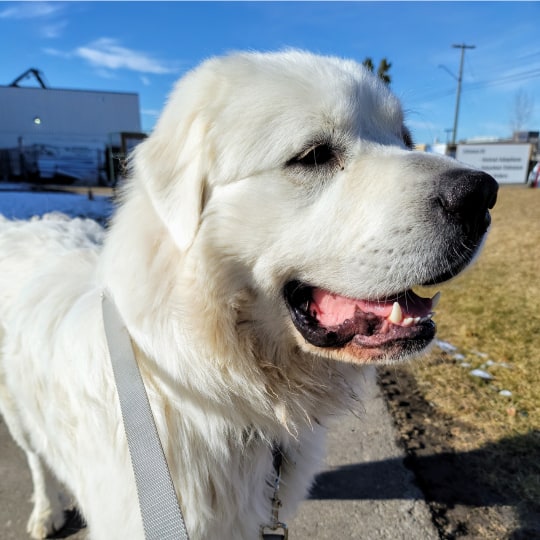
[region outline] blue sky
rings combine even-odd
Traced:
[[[143,129],[150,130],[175,80],[207,57],[238,49],[274,50],[287,47],[297,47],[320,53],[353,58],[361,61],[369,55],[377,63],[385,56],[391,63],[392,88],[402,101],[416,142],[445,141],[453,124],[460,51],[451,45],[463,43],[477,47],[466,51],[458,138],[510,135],[518,93],[522,96],[530,111],[522,130],[540,130],[540,2],[136,2],[0,2],[0,85],[6,85],[31,66],[42,70],[50,87],[137,92],[140,97]]]

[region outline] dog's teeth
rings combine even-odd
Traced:
[[[421,318],[420,317],[416,317],[413,319],[413,323],[416,324],[418,324],[420,322]]]
[[[391,313],[388,318],[388,321],[394,324],[400,324],[403,318],[402,311],[400,306],[398,302],[394,302],[393,307]]]
[[[411,317],[409,317],[402,320],[401,325],[405,327],[409,327],[413,325],[415,320]]]
[[[435,309],[438,304],[440,300],[441,294],[440,292],[437,292],[433,297],[431,300],[431,308],[434,309]]]

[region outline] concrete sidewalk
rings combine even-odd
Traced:
[[[403,454],[396,444],[392,421],[378,387],[373,381],[370,390],[373,394],[364,401],[365,412],[360,419],[350,415],[344,419],[330,432],[328,464],[327,471],[320,475],[313,491],[312,499],[303,503],[296,519],[288,524],[290,540],[437,540],[438,536],[431,522],[429,511],[420,492],[414,485],[412,475],[403,465]],[[12,442],[5,425],[0,418],[0,540],[23,540],[27,539],[26,524],[31,511],[30,497],[31,493],[30,475],[23,454]],[[84,530],[69,536],[69,540],[81,540],[87,537]],[[110,540],[130,540],[117,537]]]
[[[393,423],[379,388],[373,380],[369,389],[372,396],[366,396],[364,403],[365,413],[358,418],[349,414],[330,431],[327,464],[327,470],[318,477],[310,500],[304,502],[295,520],[289,524],[289,539],[294,540],[334,540],[338,539],[365,540],[438,540],[439,536],[432,523],[430,513],[420,490],[415,486],[412,473],[403,465],[404,452],[397,445]]]

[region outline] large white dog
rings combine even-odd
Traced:
[[[274,447],[283,450],[280,520],[288,519],[306,494],[323,458],[325,429],[331,416],[355,406],[367,365],[404,360],[424,350],[435,335],[431,300],[416,295],[411,287],[445,281],[466,267],[481,246],[498,186],[492,178],[449,159],[415,152],[398,102],[385,85],[355,62],[290,51],[276,54],[236,54],[208,61],[180,80],[151,136],[137,148],[120,206],[100,247],[100,226],[54,216],[28,222],[0,221],[0,406],[11,433],[27,455],[34,482],[34,509],[27,528],[32,537],[41,538],[62,525],[65,495],[56,486],[55,477],[85,515],[91,539],[143,539],[143,525],[104,332],[100,295],[105,289],[114,300],[131,337],[191,539],[256,539],[271,513]]]

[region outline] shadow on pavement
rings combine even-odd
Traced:
[[[520,528],[509,537],[513,540],[540,538],[540,501],[531,499],[504,486],[504,477],[518,475],[523,490],[538,490],[540,482],[540,432],[534,431],[526,435],[505,439],[470,452],[445,452],[424,455],[421,449],[407,455],[403,460],[399,458],[344,466],[321,474],[316,479],[310,498],[321,500],[347,500],[417,498],[419,493],[403,491],[402,474],[400,468],[403,462],[414,474],[415,479],[433,513],[434,508],[453,508],[457,506],[475,507],[512,506],[519,518]],[[520,454],[526,455],[531,466],[524,469],[517,468],[523,463]]]

